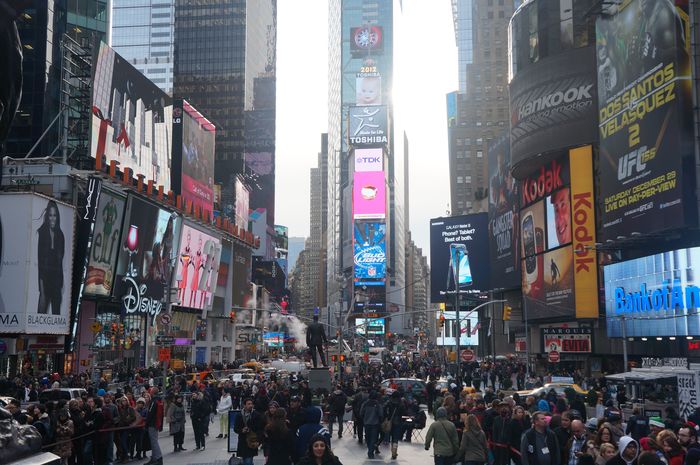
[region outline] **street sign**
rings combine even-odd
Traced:
[[[560,360],[560,355],[558,351],[550,351],[548,355],[549,361],[549,362],[554,363],[558,363]]]
[[[462,361],[466,362],[470,362],[474,360],[474,351],[470,349],[464,349],[461,353],[461,357]]]
[[[173,345],[175,341],[175,338],[171,336],[156,336],[156,342],[155,340],[156,345],[165,346]]]
[[[98,322],[93,322],[90,327],[91,331],[96,334],[97,333],[99,333],[102,329],[102,324]]]
[[[159,319],[160,319],[160,323],[167,326],[168,325],[171,323],[172,316],[168,313],[161,313]]]
[[[162,348],[158,349],[158,356],[159,361],[163,362],[167,362],[170,361],[171,357],[171,349],[169,348]]]

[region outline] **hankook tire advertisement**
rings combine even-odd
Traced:
[[[525,68],[514,77],[510,84],[511,129],[511,150],[514,172],[517,178],[527,175],[530,169],[524,161],[541,153],[590,143],[597,140],[597,132],[595,128],[597,103],[594,47],[588,47],[569,51],[543,60],[539,63]]]

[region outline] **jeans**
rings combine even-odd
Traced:
[[[106,452],[105,456],[108,463],[114,463],[114,431],[106,432]]]
[[[192,418],[192,424],[195,440],[196,448],[205,447],[205,429],[208,422],[208,417],[204,419],[198,419]]]
[[[368,454],[373,457],[377,442],[380,426],[380,425],[364,425]]]
[[[122,458],[129,457],[129,430],[123,430],[118,432],[119,436],[119,441],[122,457]]]
[[[344,415],[342,412],[339,416],[329,414],[328,419],[328,427],[330,435],[334,434],[333,433],[333,425],[336,421],[337,420],[339,431],[339,436],[342,436],[343,428]]]
[[[451,457],[449,457],[434,455],[434,465],[451,465]]]
[[[253,465],[253,457],[245,457],[243,458],[242,459],[242,465]]]
[[[355,434],[356,434],[359,441],[362,442],[363,438],[363,432],[364,428],[363,421],[362,419],[356,418],[353,423]]]
[[[151,458],[153,461],[157,460],[162,459],[162,452],[161,452],[158,440],[158,430],[152,426],[148,426],[148,436],[150,441],[152,453]]]
[[[83,463],[86,465],[91,465],[94,463],[93,454],[93,440],[89,437],[85,439],[83,446]]]

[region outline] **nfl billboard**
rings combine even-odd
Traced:
[[[386,275],[386,226],[384,223],[368,222],[355,222],[354,229],[354,277],[356,280],[375,279],[383,279]]]

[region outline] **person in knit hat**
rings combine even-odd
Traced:
[[[649,426],[651,431],[649,437],[655,439],[658,433],[665,429],[665,425],[661,417],[656,416],[649,419]]]

